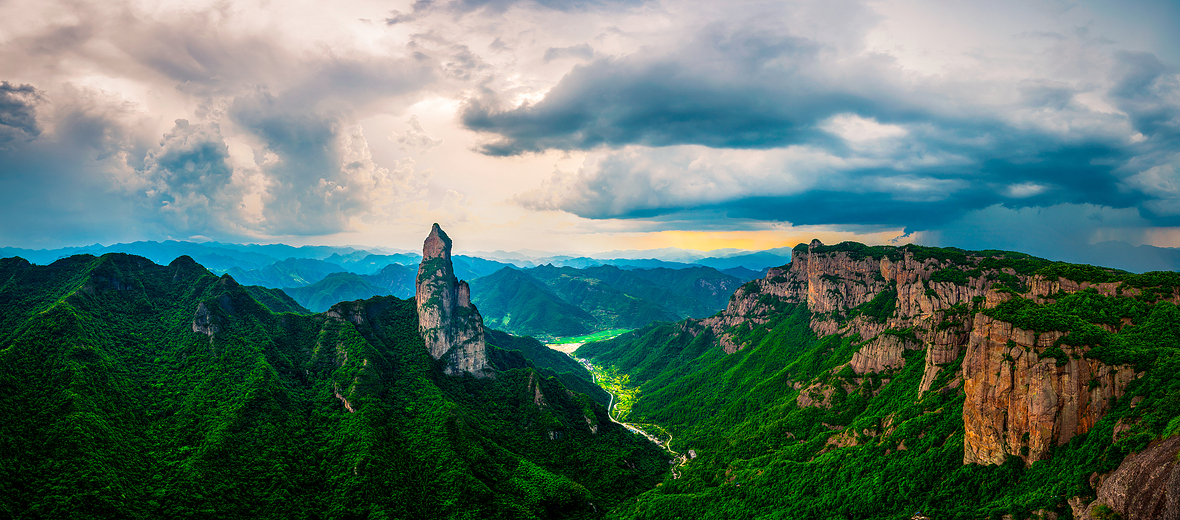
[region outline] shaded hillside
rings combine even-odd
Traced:
[[[414,301],[387,297],[337,305],[322,315],[274,314],[229,276],[217,277],[184,256],[163,267],[140,257],[110,253],[101,257],[76,256],[38,267],[17,258],[0,260],[0,411],[0,469],[0,513],[9,518],[166,518],[189,517],[359,518],[592,518],[653,485],[668,466],[657,447],[609,421],[604,409],[587,396],[571,392],[526,357],[528,349],[500,350],[496,342],[518,346],[510,336],[495,336],[489,347],[496,377],[447,376],[426,351],[419,332]]]
[[[670,295],[684,295],[691,301],[673,307],[674,312],[682,313],[687,317],[705,317],[725,307],[731,295],[742,283],[737,277],[723,273],[711,267],[692,267],[684,269],[657,268],[627,271],[627,274],[649,281],[663,289]],[[650,297],[657,301],[667,296],[660,292],[653,292]],[[643,294],[642,290],[634,292],[638,294]]]
[[[546,338],[550,337],[575,336],[589,333],[595,330],[597,319],[584,310],[563,300],[542,283],[522,271],[511,268],[505,268],[491,275],[473,280],[471,284],[474,302],[478,305],[488,327],[506,330],[519,334]]]
[[[688,295],[674,291],[670,287],[652,282],[629,271],[612,266],[602,266],[583,269],[564,267],[541,266],[528,271],[529,275],[542,282],[563,299],[594,315],[599,321],[599,330],[618,328],[635,328],[654,321],[668,321],[690,316],[701,317],[711,314],[717,310]]]
[[[281,290],[301,304],[314,312],[326,312],[332,305],[344,301],[361,300],[380,295],[388,295],[388,291],[371,283],[362,276],[352,273],[341,272],[330,274],[314,283],[300,287],[286,287]]]
[[[347,255],[334,254],[324,260],[341,266],[348,271],[364,275],[379,273],[384,268],[392,264],[400,264],[404,266],[414,266],[420,262],[421,256],[417,254],[399,253],[390,255],[372,254],[366,251],[357,251]]]
[[[329,274],[343,271],[342,267],[336,264],[319,260],[306,258],[289,258],[279,261],[260,269],[255,269],[247,271],[237,267],[229,269],[227,273],[234,277],[240,283],[247,285],[258,285],[271,288],[278,288],[308,285],[319,281]]]
[[[349,272],[330,273],[315,283],[296,287],[283,287],[283,291],[300,304],[315,312],[324,312],[335,303],[369,298],[375,296],[393,296],[405,298],[414,296],[414,280],[417,272],[414,267],[397,264],[388,264],[376,274],[360,275]]]
[[[918,510],[932,518],[1028,518],[1038,515],[1087,517],[1094,507],[1111,507],[1125,518],[1168,518],[1178,515],[1170,467],[1153,477],[1126,455],[1148,449],[1144,461],[1175,457],[1180,444],[1159,442],[1180,432],[1180,277],[1173,272],[1139,274],[1049,261],[1018,253],[904,246],[824,245],[797,246],[791,263],[739,288],[724,311],[708,319],[656,324],[608,341],[584,345],[576,354],[624,371],[642,391],[630,414],[632,421],[657,423],[674,433],[673,449],[698,455],[684,466],[684,474],[612,514],[619,518],[907,518]],[[1163,496],[1146,496],[1145,489],[1166,490]]]
[[[452,257],[455,273],[460,279],[470,280],[489,275],[506,267],[511,267],[511,264],[476,257],[461,255]]]
[[[367,282],[383,290],[382,294],[396,296],[400,298],[413,297],[415,288],[416,267],[411,265],[390,264],[385,266],[375,273],[368,275],[361,275]]]
[[[723,308],[731,292],[741,284],[738,279],[706,267],[674,269],[627,270],[608,265],[581,269],[547,265],[527,270],[504,269],[492,275],[472,281],[473,297],[490,324],[511,332],[546,338],[583,335],[591,332],[621,328],[636,328],[655,321],[671,321],[687,317],[706,317]]]
[[[255,300],[261,303],[274,313],[278,313],[291,312],[305,314],[313,313],[281,289],[274,289],[258,286],[242,286]]]
[[[583,366],[566,354],[549,348],[532,337],[517,337],[498,330],[488,330],[488,342],[507,352],[517,351],[544,375],[558,377],[566,388],[589,396],[604,406],[610,402],[610,396],[605,390],[594,384],[593,378]]]

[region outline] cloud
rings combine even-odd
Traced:
[[[394,134],[389,136],[390,140],[399,144],[401,149],[404,151],[412,150],[420,154],[424,154],[442,144],[442,140],[433,138],[426,133],[415,115],[410,117],[407,123],[411,128],[400,135]]]
[[[999,205],[989,206],[964,213],[935,230],[924,232],[919,239],[923,244],[961,247],[967,249],[997,249],[1019,251],[1051,259],[1071,259],[1075,261],[1097,260],[1087,258],[1092,244],[1113,240],[1134,244],[1142,243],[1145,230],[1152,225],[1134,208],[1118,208],[1089,204],[1058,204],[1044,207],[1009,208]],[[1101,261],[1099,265],[1110,265]]]
[[[920,124],[933,129],[927,135],[966,142],[998,138],[1015,130],[1024,134],[1035,132],[1050,146],[1086,139],[1109,141],[1113,133],[1130,129],[1125,116],[1097,112],[1073,101],[1079,87],[1049,80],[967,82],[951,78],[917,78],[883,54],[851,53],[816,40],[738,25],[712,24],[683,45],[663,50],[651,48],[621,57],[605,56],[573,69],[537,103],[508,108],[495,94],[470,98],[460,119],[468,129],[483,133],[487,139],[477,148],[486,155],[509,156],[552,150],[591,150],[601,147],[615,148],[635,144],[655,147],[694,144],[718,148],[768,149],[823,141],[833,117],[843,114],[893,129]],[[1133,82],[1122,95],[1129,100],[1138,95]],[[1155,69],[1143,65],[1135,73],[1150,76]],[[1153,102],[1162,97],[1153,93],[1146,105],[1172,106]]]
[[[649,0],[455,0],[448,2],[441,2],[433,0],[415,0],[408,12],[391,11],[385,20],[386,24],[393,25],[416,22],[423,17],[436,12],[452,14],[463,14],[480,12],[491,15],[500,15],[512,7],[541,8],[563,12],[597,10],[642,5]]]
[[[502,110],[494,97],[470,100],[462,114],[462,122],[467,128],[499,137],[480,147],[484,154],[506,156],[551,149],[584,150],[600,146],[700,144],[715,147],[767,148],[799,143],[807,140],[807,130],[820,120],[833,115],[837,106],[855,106],[860,96],[838,89],[828,89],[806,74],[793,74],[788,71],[820,67],[819,50],[810,40],[766,34],[743,35],[736,31],[731,34],[715,34],[677,55],[605,57],[575,68],[552,89],[540,103]],[[783,95],[792,90],[809,93],[802,96]]]
[[[89,243],[100,237],[118,240],[126,238],[135,239],[159,230],[150,221],[139,218],[137,202],[127,199],[121,186],[132,179],[112,175],[112,171],[127,169],[127,162],[142,159],[149,143],[134,131],[144,122],[109,95],[68,85],[51,100],[41,99],[38,111],[28,111],[15,119],[26,129],[38,129],[35,135],[21,129],[20,137],[0,147],[0,199],[5,225],[0,227],[0,240],[38,247],[55,247],[68,243]],[[24,91],[42,92],[34,86],[21,86]]]
[[[24,84],[15,86],[4,80],[0,85],[0,146],[13,141],[25,141],[30,140],[40,135],[41,129],[36,120],[35,108],[41,97],[40,93],[31,85]]]
[[[654,148],[637,146],[589,154],[582,168],[574,172],[555,171],[540,188],[519,193],[513,201],[528,209],[566,211],[585,218],[649,218],[688,211],[718,211],[732,218],[790,222],[796,225],[892,225],[917,230],[930,229],[972,210],[999,204],[1011,207],[1043,206],[1064,203],[1098,203],[1114,207],[1130,207],[1149,199],[1143,192],[1127,189],[1107,163],[1122,156],[1101,146],[1089,145],[1036,150],[1045,143],[1027,135],[1013,135],[984,148],[964,146],[930,136],[919,126],[905,130],[862,130],[875,126],[855,124],[856,146],[797,145],[763,150],[721,149],[690,145]],[[995,147],[1009,150],[993,157]]]
[[[264,230],[272,234],[311,235],[326,234],[353,229],[359,219],[382,210],[383,206],[392,202],[397,191],[408,188],[407,179],[400,179],[373,162],[363,131],[347,114],[333,111],[314,111],[263,90],[237,97],[229,109],[231,119],[261,139],[264,149],[259,167],[266,179],[266,189],[263,199]]]
[[[144,195],[149,198],[168,228],[181,235],[231,230],[240,226],[242,187],[234,184],[234,169],[230,162],[228,148],[216,123],[191,124],[186,119],[175,120],[175,127],[163,136],[157,148],[149,150],[144,158],[142,175]]]
[[[582,44],[559,48],[551,47],[547,49],[542,60],[546,63],[556,60],[567,58],[574,58],[587,61],[593,59],[594,55],[594,50],[587,44]]]
[[[1136,130],[1142,135],[1174,145],[1180,142],[1180,75],[1175,70],[1164,65],[1155,55],[1142,52],[1119,52],[1116,56],[1118,67],[1115,73],[1117,78],[1111,93],[1118,107],[1128,114]]]
[[[796,225],[893,225],[916,231],[936,229],[969,213],[996,206],[1015,210],[1085,204],[1111,208],[1135,208],[1155,225],[1170,225],[1167,219],[1180,216],[1180,202],[1163,188],[1171,185],[1180,107],[1180,78],[1150,54],[1114,53],[1107,85],[1084,84],[1045,77],[968,81],[947,77],[918,77],[904,71],[889,58],[870,53],[851,53],[812,39],[713,23],[682,48],[644,49],[624,57],[600,57],[571,71],[538,102],[505,109],[494,93],[470,99],[462,114],[462,123],[486,136],[477,150],[489,156],[512,156],[554,150],[591,152],[577,172],[557,171],[538,188],[520,193],[512,200],[527,209],[564,211],[592,219],[644,219],[693,211],[720,212],[730,218],[789,222]],[[1048,37],[1048,45],[1086,47],[1090,42]]]

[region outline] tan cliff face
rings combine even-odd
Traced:
[[[1136,377],[1130,366],[1111,366],[1083,357],[1088,348],[1059,345],[1067,360],[1042,356],[1064,334],[1060,332],[1035,333],[989,317],[981,313],[976,315],[962,368],[966,398],[963,411],[965,432],[964,463],[1002,464],[1009,454],[1019,456],[1028,463],[1048,458],[1050,449],[1086,432],[1109,411],[1112,400],[1123,395],[1127,385]]]
[[[416,300],[420,332],[428,350],[435,359],[443,359],[447,362],[444,369],[447,374],[457,375],[467,372],[481,378],[492,373],[486,358],[486,348],[483,321],[478,311],[470,301],[470,289],[465,281],[460,281],[455,277],[451,260],[451,239],[435,223],[423,246],[423,255],[416,281]]]
[[[1037,335],[978,313],[1016,295],[991,289],[1002,279],[1013,280],[1029,289],[1021,296],[1043,303],[1054,295],[1093,288],[1106,295],[1137,294],[1138,290],[1112,283],[1094,284],[1018,274],[1010,268],[996,269],[979,267],[987,257],[964,255],[959,263],[933,257],[918,257],[910,248],[879,249],[873,254],[829,248],[815,240],[805,248],[795,248],[791,264],[770,270],[766,277],[738,288],[724,311],[698,323],[714,333],[724,351],[731,354],[745,347],[730,331],[764,324],[772,311],[765,297],[784,303],[805,303],[813,314],[810,326],[817,335],[857,336],[863,342],[849,364],[854,374],[889,373],[905,367],[905,350],[925,349],[925,365],[918,395],[931,390],[941,372],[962,359],[958,372],[943,385],[942,391],[961,390],[966,394],[963,415],[965,430],[964,463],[1000,464],[1010,455],[1020,456],[1028,463],[1046,458],[1051,448],[1087,431],[1108,412],[1111,399],[1121,396],[1136,374],[1127,366],[1114,367],[1082,357],[1089,347],[1063,348],[1072,355],[1059,366],[1057,360],[1043,355],[1064,332],[1049,332]],[[810,383],[798,398],[799,406],[826,406],[829,388]],[[890,301],[876,317],[857,313],[857,309],[873,306],[875,297]],[[963,270],[958,283],[931,280],[938,271]]]

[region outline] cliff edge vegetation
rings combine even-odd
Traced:
[[[583,345],[575,354],[627,374],[641,390],[630,416],[632,421],[659,424],[674,434],[673,449],[697,455],[685,464],[682,474],[611,514],[619,518],[907,518],[919,511],[931,518],[1086,518],[1109,511],[1125,518],[1180,518],[1172,469],[1143,473],[1144,460],[1174,460],[1178,445],[1170,440],[1180,429],[1180,274],[1169,272],[1136,274],[1090,266],[1053,262],[1018,253],[907,246],[826,245],[815,241],[795,247],[792,262],[738,288],[725,310],[709,318],[653,325],[607,341]]]

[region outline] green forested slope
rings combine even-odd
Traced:
[[[557,377],[567,389],[585,394],[606,407],[611,397],[605,390],[594,384],[593,377],[583,366],[566,354],[549,348],[532,337],[518,337],[496,330],[487,330],[487,342],[503,350],[511,352],[518,351],[533,366],[544,375]]]
[[[743,348],[729,355],[721,350],[715,330],[695,321],[655,324],[610,340],[584,345],[575,354],[626,373],[640,388],[640,398],[632,409],[629,421],[659,424],[673,433],[672,449],[699,455],[684,465],[682,479],[671,479],[612,513],[612,517],[653,519],[856,518],[903,519],[920,510],[931,518],[1029,518],[1039,511],[1072,518],[1071,497],[1089,505],[1101,476],[1115,469],[1126,456],[1180,431],[1180,312],[1175,303],[1180,277],[1177,273],[1132,274],[1084,266],[1048,262],[1023,255],[984,251],[982,264],[953,249],[914,248],[903,251],[923,261],[933,258],[946,268],[931,275],[928,292],[953,291],[994,274],[996,304],[984,309],[979,299],[975,309],[952,307],[926,331],[884,330],[906,342],[917,342],[915,331],[924,335],[964,327],[975,312],[1041,334],[1068,331],[1057,343],[1036,350],[1059,366],[1071,358],[1129,367],[1138,375],[1089,431],[1051,449],[1050,458],[1027,465],[1017,456],[1000,465],[964,464],[963,354],[944,366],[927,393],[918,391],[927,365],[922,349],[904,350],[904,366],[875,373],[854,374],[848,362],[874,339],[839,335],[818,336],[808,324],[821,317],[808,310],[807,302],[793,303],[772,294],[756,295],[762,319],[725,327]],[[1056,293],[1038,301],[1021,282],[1039,276],[1041,280],[1124,284],[1107,295],[1093,287]],[[897,318],[901,311],[878,297],[836,318]],[[843,244],[823,250],[879,259],[895,250]]]
[[[333,305],[339,302],[370,298],[374,296],[387,294],[388,291],[371,283],[360,275],[345,272],[331,273],[315,283],[299,287],[285,287],[281,290],[314,312],[325,312]]]
[[[655,446],[608,421],[604,408],[585,395],[567,392],[557,378],[545,378],[520,351],[492,350],[502,372],[485,379],[444,376],[421,344],[413,301],[387,297],[338,305],[325,315],[273,314],[228,276],[216,277],[184,256],[164,267],[131,255],[68,257],[49,266],[34,266],[15,258],[0,263],[0,441],[0,516],[11,518],[227,518],[592,518],[652,485],[667,469],[666,458]]]
[[[574,305],[594,316],[598,321],[597,330],[639,327],[655,321],[671,321],[687,316],[679,314],[674,310],[692,306],[689,298],[676,294],[614,266],[604,266],[582,269],[567,267],[541,266],[528,271],[529,275],[542,282],[565,301]]]
[[[229,269],[228,273],[241,283],[247,285],[258,285],[270,288],[276,288],[307,285],[318,281],[331,273],[340,272],[344,270],[340,265],[311,258],[296,258],[292,257],[269,265],[263,268],[247,270],[236,267]]]
[[[738,279],[706,267],[675,269],[626,270],[611,266],[578,268],[547,265],[527,270],[503,269],[491,275],[471,281],[473,299],[490,325],[513,333],[546,338],[577,336],[604,330],[641,327],[654,321],[671,321],[687,317],[703,317],[711,315],[725,306],[729,296],[740,283]]]
[[[264,305],[272,312],[277,313],[290,312],[306,314],[310,314],[312,312],[302,305],[281,289],[275,289],[258,286],[242,286],[255,300]]]
[[[479,307],[488,327],[508,330],[516,334],[536,336],[544,338],[574,336],[596,331],[596,318],[578,307],[563,300],[544,285],[524,272],[513,268],[505,268],[490,275],[470,281],[474,303]]]

